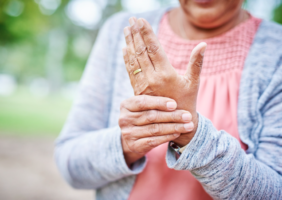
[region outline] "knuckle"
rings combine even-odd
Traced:
[[[158,124],[151,124],[153,125],[149,126],[149,133],[153,136],[159,135],[161,132],[161,126]]]
[[[136,62],[136,57],[134,56],[130,56],[130,58],[129,62],[130,66],[134,66]]]
[[[128,142],[127,147],[128,145],[128,149],[132,152],[136,152],[136,147],[135,142]]]
[[[148,146],[153,148],[157,146],[157,142],[155,138],[150,138],[147,140],[147,144]]]
[[[203,59],[201,58],[199,59],[197,59],[194,64],[196,67],[201,68],[203,64]]]
[[[128,60],[124,58],[124,62],[126,67],[127,67],[128,61]]]
[[[136,100],[136,104],[139,109],[142,110],[146,108],[146,96],[138,96],[138,98]]]
[[[131,97],[122,101],[120,104],[120,110],[128,110],[128,105],[129,107],[130,103],[134,101],[134,97],[135,96]]]
[[[136,56],[141,56],[146,52],[146,48],[148,48],[144,45],[141,45],[137,47],[136,50]]]
[[[134,35],[138,33],[139,32],[139,28],[136,26],[132,26],[131,29],[132,34]]]
[[[171,112],[171,116],[172,120],[176,122],[181,121],[182,117],[179,112],[175,111],[173,112]]]
[[[151,33],[152,35],[152,33],[151,29],[148,28],[144,26],[140,29],[141,34],[144,36],[149,36]]]
[[[146,120],[149,122],[153,122],[157,121],[158,115],[158,111],[154,110],[149,110],[151,111],[147,111],[145,112],[146,118]]]
[[[123,55],[123,57],[125,64],[129,61],[128,60],[127,55]]]
[[[177,124],[174,124],[173,127],[174,130],[177,134],[179,132],[179,128]]]
[[[159,97],[158,97],[156,101],[157,108],[162,108],[163,106],[163,100],[162,102],[163,99]]]
[[[129,118],[124,114],[121,114],[119,118],[119,121],[118,122],[120,127],[122,127],[127,126],[130,122]]]
[[[148,50],[147,50],[149,54],[154,55],[158,52],[160,48],[158,44],[154,43],[152,43],[148,45]]]
[[[129,69],[127,70],[130,77],[132,77],[134,75],[134,71],[131,69]],[[135,81],[134,83],[132,79],[131,78],[131,83],[134,88],[135,83]]]
[[[125,37],[126,41],[128,44],[133,42],[133,39],[130,33],[129,35],[128,35]]]
[[[121,131],[122,135],[122,137],[126,140],[128,140],[129,139],[131,135],[131,131],[128,129],[122,129],[122,133]]]
[[[184,129],[183,126],[184,125],[176,124],[175,124],[173,128],[175,129],[173,130],[177,133],[180,133],[184,131],[186,131],[182,129]]]

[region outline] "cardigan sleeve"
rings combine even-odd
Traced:
[[[118,22],[122,16],[119,13],[106,22],[100,31],[89,59],[84,73],[80,83],[79,95],[74,104],[70,113],[67,121],[61,133],[56,142],[55,153],[56,162],[60,172],[66,181],[75,188],[92,189],[97,189],[111,182],[124,178],[124,177],[140,173],[143,169],[145,165],[145,158],[142,158],[134,164],[133,170],[128,167],[124,159],[121,141],[121,132],[119,126],[108,128],[108,122],[111,105],[113,67],[110,63],[113,46],[117,35],[115,28]]]
[[[203,186],[208,193],[215,199],[282,199],[282,158],[282,84],[282,66],[276,72],[262,98],[266,98],[266,103],[259,112],[262,117],[262,128],[260,132],[257,148],[255,152],[248,154],[241,148],[239,141],[224,131],[218,131],[209,120],[199,114],[199,123],[197,131],[194,137],[188,145],[181,156],[176,160],[174,152],[169,146],[166,158],[168,166],[177,170],[189,170],[193,175]]]

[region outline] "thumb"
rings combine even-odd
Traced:
[[[200,75],[203,63],[204,55],[207,45],[205,42],[201,42],[193,49],[191,54],[187,70],[185,76],[190,80],[193,85],[198,85],[200,79]]]

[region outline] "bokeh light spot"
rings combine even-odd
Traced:
[[[71,0],[66,9],[66,12],[69,18],[77,25],[82,26],[88,29],[93,29],[97,25],[100,20],[102,15],[102,11],[101,9],[94,0]]]

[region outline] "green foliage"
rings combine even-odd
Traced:
[[[74,24],[67,16],[65,10],[70,0],[62,0],[59,6],[54,12],[50,14],[42,12],[38,4],[39,0],[0,0],[0,73],[7,73],[13,75],[21,85],[25,85],[34,78],[41,77],[46,77],[52,84],[54,76],[62,70],[61,82],[78,81],[80,78],[87,60],[89,52],[80,53],[76,48],[77,41],[83,39],[88,44],[85,46],[92,47],[100,27],[107,18],[114,13],[122,10],[121,0],[109,0],[109,4],[104,8],[102,19],[98,26],[95,30],[89,30]],[[0,97],[0,133],[5,134],[28,135],[56,135],[60,132],[70,108],[71,102],[59,96],[44,98],[37,98],[33,96],[26,89],[17,91],[14,95],[7,97]],[[66,48],[58,49],[50,48],[50,37],[55,32],[61,34],[63,40]],[[52,69],[53,59],[47,55],[51,54],[56,55],[61,53],[52,51],[64,51],[62,58],[57,66],[60,70]],[[50,75],[50,69],[53,70]]]
[[[274,9],[273,16],[273,20],[277,22],[278,23],[282,24],[282,3]]]
[[[0,42],[3,44],[14,42],[18,42],[21,40],[27,40],[34,39],[36,36],[41,34],[48,30],[49,26],[48,21],[49,23],[48,17],[41,14],[36,3],[33,1],[26,1],[24,2],[20,1],[23,7],[23,12],[18,16],[12,16],[7,14],[7,10],[10,4],[17,1],[9,0],[5,0],[1,3],[0,10]]]
[[[98,33],[98,29],[90,30],[74,25],[66,15],[65,9],[70,0],[62,0],[59,6],[54,13],[47,15],[42,13],[39,7],[38,0],[0,0],[0,73],[6,73],[14,75],[20,83],[25,83],[34,77],[47,77],[52,83],[52,75],[48,75],[48,57],[50,34],[51,32],[58,31],[62,33],[66,40],[67,46],[60,65],[56,66],[63,72],[61,78],[60,82],[76,81],[80,79],[82,73],[89,53],[78,55],[75,50],[75,42],[78,37],[87,36],[90,47],[93,44]],[[121,0],[109,1],[110,2],[103,11],[103,16],[100,25],[103,23],[106,18],[116,12],[122,10]],[[55,70],[53,74],[57,74]]]

